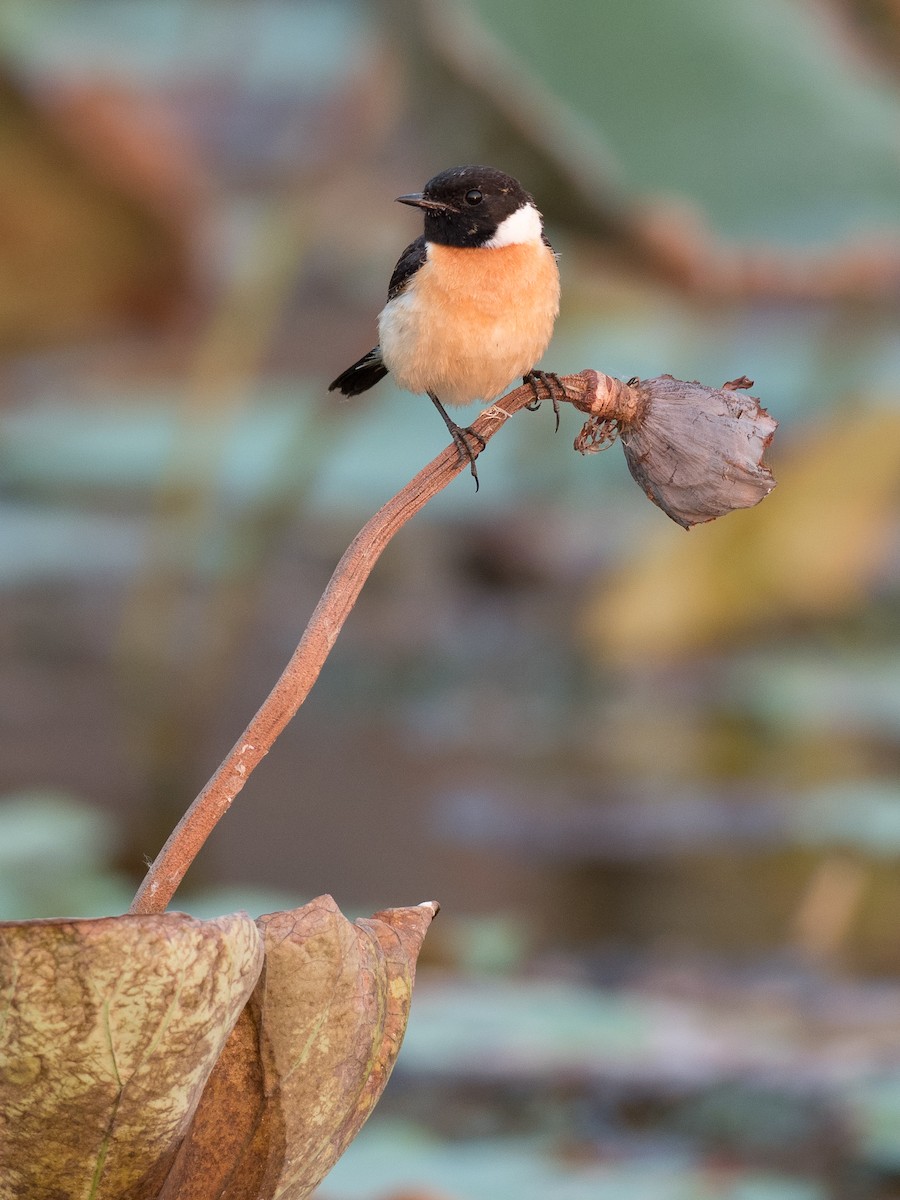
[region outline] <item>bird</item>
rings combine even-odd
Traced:
[[[465,165],[444,170],[429,180],[421,192],[398,196],[395,201],[422,210],[425,231],[401,253],[390,280],[387,301],[378,318],[379,344],[343,372],[328,387],[350,397],[364,393],[391,372],[402,389],[429,397],[452,435],[461,464],[468,458],[477,491],[479,483],[475,460],[486,443],[471,427],[458,426],[443,406],[495,401],[518,377],[531,384],[539,403],[538,380],[551,381],[557,377],[535,370],[549,344],[559,310],[560,286],[556,254],[544,233],[542,217],[533,198],[515,178],[491,166]]]

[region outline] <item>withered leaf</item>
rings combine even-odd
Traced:
[[[206,1087],[189,1134],[159,1200],[302,1200],[314,1190],[367,1118],[382,1091],[397,1056],[407,1022],[417,954],[437,906],[433,904],[391,910],[351,923],[342,915],[331,897],[324,896],[297,910],[264,916],[258,923],[266,946],[265,966],[255,990]]]
[[[56,1200],[80,1195],[95,1200],[148,1200],[156,1196],[187,1128],[207,1078],[258,977],[262,959],[261,938],[252,920],[240,914],[208,922],[173,913],[151,916],[17,922],[0,926],[0,1199]]]
[[[668,375],[634,384],[644,401],[634,422],[619,422],[619,431],[629,470],[648,497],[684,528],[712,520],[731,511],[756,505],[775,487],[774,477],[762,460],[778,424],[760,405],[757,399],[738,390],[751,382],[742,377],[719,389],[677,380]]]

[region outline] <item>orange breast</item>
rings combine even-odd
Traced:
[[[415,393],[433,391],[445,404],[466,404],[477,400],[489,402],[535,366],[549,344],[559,305],[559,275],[554,254],[542,241],[489,249],[455,248],[429,244],[428,258],[402,294],[387,304],[379,319],[380,344],[385,365],[393,372],[400,387]]]

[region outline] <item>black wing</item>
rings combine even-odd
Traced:
[[[400,295],[412,277],[426,261],[427,253],[427,246],[424,236],[420,236],[403,251],[395,267],[389,284],[388,297],[389,302]]]

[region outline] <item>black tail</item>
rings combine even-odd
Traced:
[[[336,378],[329,386],[328,391],[338,390],[347,397],[356,396],[372,387],[388,374],[388,368],[383,365],[380,347],[376,347]]]

